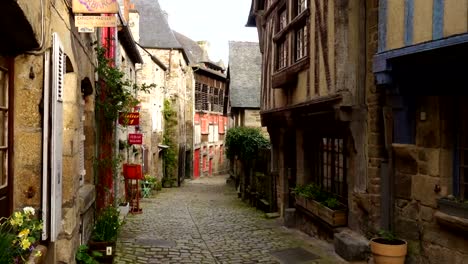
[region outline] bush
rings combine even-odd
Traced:
[[[268,139],[264,137],[259,128],[241,127],[236,127],[228,130],[226,134],[225,143],[226,151],[226,155],[228,159],[232,159],[236,157],[236,156],[240,159],[248,160],[254,158],[257,154],[258,150],[264,148],[270,148],[270,143]]]

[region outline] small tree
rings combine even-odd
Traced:
[[[226,155],[228,159],[232,160],[236,157],[242,160],[248,160],[254,158],[257,154],[258,150],[262,148],[269,148],[270,144],[269,140],[261,133],[260,129],[256,128],[246,127],[237,127],[231,128],[227,131],[225,142],[226,150]]]

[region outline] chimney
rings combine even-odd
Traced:
[[[167,11],[163,10],[162,9],[162,13],[167,23],[169,24],[169,15]]]
[[[128,23],[129,21],[129,14],[130,10],[133,10],[134,8],[134,4],[130,2],[132,1],[130,0],[124,0],[124,9],[123,13],[125,21]]]
[[[202,50],[203,54],[202,55],[202,60],[205,61],[209,61],[209,55],[208,57],[210,47],[210,43],[207,41],[197,41],[197,43]]]

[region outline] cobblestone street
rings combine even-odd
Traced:
[[[146,198],[142,200],[143,213],[139,215],[128,215],[118,242],[115,263],[292,263],[346,263],[335,255],[331,246],[322,241],[314,239],[298,231],[285,228],[279,225],[277,219],[266,219],[263,213],[248,206],[238,199],[234,188],[226,185],[226,176],[219,176],[192,181],[186,181],[181,188],[164,189],[151,198]],[[282,259],[278,251],[287,249],[298,249],[308,254],[283,256],[289,252],[284,252]]]

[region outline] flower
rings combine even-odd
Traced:
[[[29,229],[25,229],[21,231],[18,235],[19,238],[21,238],[25,236],[27,237],[29,235],[30,231]]]
[[[21,246],[23,250],[25,250],[29,249],[30,245],[31,247],[31,241],[30,243],[29,239],[26,238],[26,239],[21,240]]]
[[[34,215],[35,213],[35,212],[34,208],[30,207],[25,207],[24,209],[23,207],[23,212],[26,214],[30,215]]]
[[[42,256],[42,252],[40,251],[36,251],[35,255],[33,256],[38,257]]]

